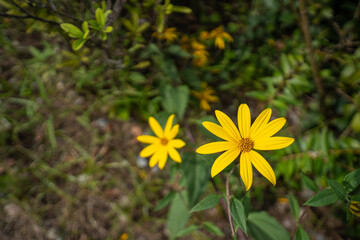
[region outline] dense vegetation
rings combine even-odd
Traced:
[[[0,239],[230,239],[232,235],[239,239],[354,239],[360,238],[360,34],[360,2],[333,0],[310,1],[300,0],[205,1],[115,0],[100,1],[0,0]],[[210,175],[211,166],[219,154],[207,155],[196,154],[197,148],[215,138],[202,125],[203,121],[217,122],[214,111],[221,110],[237,123],[237,109],[242,102],[250,107],[253,121],[265,108],[272,108],[272,118],[286,117],[287,123],[279,135],[296,138],[294,143],[282,150],[260,152],[274,169],[277,181],[275,187],[254,169],[254,181],[249,191],[245,191],[239,172],[238,159],[212,179]],[[187,144],[180,150],[182,163],[169,160],[163,169],[149,167],[148,159],[138,155],[145,146],[137,141],[137,136],[151,134],[148,118],[153,116],[164,127],[170,114],[175,114],[175,123],[180,125],[178,137]]]

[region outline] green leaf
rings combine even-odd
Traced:
[[[183,229],[176,233],[175,238],[182,237],[183,237],[191,233],[192,232],[197,231],[195,230],[199,229],[199,226],[193,225],[191,225]]]
[[[207,195],[205,198],[204,198],[198,203],[190,210],[190,213],[198,211],[200,211],[212,208],[218,204],[220,200],[221,196],[222,195],[214,194],[215,193]]]
[[[290,208],[293,215],[294,217],[295,215],[296,220],[298,220],[300,212],[300,208],[297,200],[293,195],[294,194],[289,194],[289,198]]]
[[[326,180],[330,187],[334,192],[340,200],[344,200],[346,195],[345,189],[344,188],[341,184],[334,180],[328,179],[326,179]]]
[[[174,12],[186,14],[188,14],[192,12],[192,9],[189,8],[184,6],[172,6],[172,9],[170,9]]]
[[[83,46],[86,41],[85,39],[78,39],[74,41],[72,45],[73,50],[77,51],[78,50]]]
[[[360,185],[360,169],[356,169],[358,170],[353,171],[345,176],[344,181],[344,186],[346,186],[347,193],[352,191]]]
[[[333,190],[329,189],[326,189],[321,191],[312,197],[306,202],[303,204],[306,205],[316,207],[329,205],[335,203],[338,199],[337,195],[335,194]]]
[[[87,22],[90,24],[90,28],[100,31],[103,29],[101,28],[96,20],[94,20],[92,19]]]
[[[64,24],[60,24],[60,26],[64,31],[68,33],[70,37],[75,38],[82,38],[83,36],[83,32],[77,27],[72,24],[68,23],[62,23]]]
[[[167,221],[167,227],[169,231],[170,239],[175,239],[175,238],[179,231],[180,231],[185,227],[186,223],[190,216],[183,200],[177,193],[171,204],[169,209]],[[187,197],[185,193],[185,192],[182,193],[185,195],[185,199]]]
[[[104,29],[106,30],[102,30],[104,31],[102,32],[109,33],[113,31],[113,27],[111,26],[109,26]]]
[[[85,20],[82,24],[82,28],[83,32],[89,31],[88,30],[88,22],[86,21]]]
[[[290,239],[290,235],[289,234],[281,224],[273,217],[267,214],[268,213],[263,211],[261,212],[253,212],[249,214],[248,221],[248,226],[249,234],[256,240],[277,240],[281,239],[282,240],[286,240]]]
[[[160,200],[154,210],[155,211],[156,211],[160,210],[164,208],[173,200],[176,195],[176,192],[172,192],[168,193],[165,197]]]
[[[208,231],[220,237],[224,237],[225,236],[223,232],[214,224],[214,223],[206,221],[202,223],[203,227]]]
[[[144,31],[149,27],[150,27],[150,23],[149,22],[145,22],[141,24],[136,30],[136,32],[140,34]]]
[[[302,180],[304,185],[309,189],[315,192],[317,192],[319,190],[316,184],[312,179],[307,176],[302,172],[301,171]]]
[[[204,155],[200,155],[193,153],[187,152],[182,155],[182,164],[181,164],[183,172],[183,177],[185,180],[185,185],[188,192],[189,202],[190,207],[194,206],[198,202],[200,197],[204,194],[205,191],[210,178],[210,172],[212,161],[208,161],[202,156]]]
[[[300,225],[297,231],[296,230],[296,235],[295,239],[298,240],[310,240],[310,239],[308,235]]]
[[[53,149],[57,147],[57,143],[55,135],[53,120],[53,116],[50,116],[47,122],[47,127],[49,140],[51,145],[51,149],[52,147]]]
[[[97,10],[96,8],[95,15],[96,21],[97,21],[100,28],[103,29],[105,26],[105,17],[103,12],[102,9],[98,8]]]
[[[163,102],[163,106],[167,112],[172,113],[177,113],[177,116],[181,119],[182,119],[188,104],[189,93],[190,93],[189,89],[186,85],[182,85],[175,88],[170,85],[166,85],[162,92],[163,97],[164,101]]]
[[[236,227],[240,227],[245,234],[247,235],[247,231],[246,218],[245,210],[242,202],[239,200],[235,198],[233,198],[230,203],[230,211],[235,223]]]
[[[280,59],[281,69],[285,76],[286,77],[288,77],[289,76],[291,71],[291,67],[287,57],[285,54],[281,54]]]

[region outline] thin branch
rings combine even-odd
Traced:
[[[22,16],[8,14],[2,13],[0,13],[0,16],[6,17],[19,18],[25,19],[30,18],[28,19],[33,19],[44,22],[51,24],[57,25],[61,24],[55,21],[49,20],[48,20],[41,18],[38,17],[33,15],[20,6],[12,0],[10,0],[12,4],[18,8],[18,10],[25,14],[26,15],[20,15]]]
[[[324,99],[324,90],[322,84],[321,78],[319,77],[319,73],[317,64],[315,60],[314,51],[312,44],[312,41],[309,26],[309,22],[306,9],[305,0],[299,0],[300,16],[300,25],[303,32],[307,50],[309,55],[311,67],[312,69],[312,73],[318,94],[319,94],[319,108],[325,118],[326,116],[325,106]]]
[[[230,226],[233,239],[235,235],[235,233],[232,220],[230,209],[230,202],[229,185],[229,181],[232,174],[235,168],[233,168],[229,173],[226,179],[226,193],[227,209],[228,219]]]

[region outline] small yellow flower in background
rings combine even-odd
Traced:
[[[205,45],[200,43],[194,39],[192,39],[191,42],[191,46],[193,53],[194,57],[193,62],[194,65],[200,67],[204,65],[208,62],[208,58],[209,54],[206,50],[206,49]]]
[[[178,36],[176,32],[176,28],[174,27],[170,27],[172,28],[167,28],[161,33],[155,32],[151,35],[154,37],[158,38],[160,40],[165,40],[169,42],[172,42],[178,38]]]
[[[360,202],[356,201],[351,201],[349,208],[350,212],[358,217],[360,217]]]
[[[155,118],[151,117],[149,119],[149,124],[156,136],[144,135],[138,136],[137,139],[139,142],[151,144],[141,151],[139,155],[144,158],[151,156],[149,163],[149,167],[153,167],[158,163],[159,168],[163,169],[167,161],[168,155],[176,162],[181,162],[181,158],[179,154],[176,150],[185,146],[185,142],[179,139],[174,139],[179,131],[179,125],[172,126],[175,115],[173,113],[168,119],[164,131],[158,122]]]
[[[209,54],[206,49],[206,47],[205,45],[200,43],[195,39],[193,38],[189,39],[189,37],[185,35],[181,38],[180,43],[181,47],[186,51],[194,55],[193,63],[194,65],[199,67],[203,66],[208,62],[208,58]]]
[[[284,148],[293,143],[294,139],[286,137],[271,137],[276,133],[285,125],[286,118],[278,118],[268,123],[272,112],[270,108],[264,110],[256,119],[251,126],[251,117],[249,107],[245,104],[241,104],[238,109],[238,129],[227,115],[220,111],[216,110],[215,113],[220,125],[210,122],[202,122],[203,126],[209,131],[215,135],[225,140],[206,144],[198,148],[196,152],[200,154],[211,154],[226,151],[215,160],[211,170],[211,177],[215,176],[229,165],[240,155],[240,175],[245,185],[246,191],[251,187],[253,180],[253,174],[252,165],[266,178],[275,186],[276,182],[276,178],[273,170],[267,161],[258,153],[251,149],[262,150],[274,150]]]
[[[228,33],[224,31],[223,26],[220,26],[216,28],[209,33],[205,31],[200,33],[200,39],[203,40],[211,39],[215,39],[215,46],[220,49],[224,49],[225,47],[225,40],[229,42],[233,42],[233,38]]]
[[[129,238],[129,234],[128,233],[124,233],[120,236],[119,240],[128,240]]]
[[[192,90],[191,92],[194,96],[200,100],[200,107],[206,111],[210,111],[211,109],[209,102],[218,102],[219,100],[219,98],[218,97],[213,94],[215,94],[215,90],[212,88],[208,86],[206,82],[202,82],[201,85],[201,91],[196,91]]]

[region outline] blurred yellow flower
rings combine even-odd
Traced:
[[[151,156],[149,163],[149,167],[153,167],[158,163],[159,168],[163,169],[167,161],[168,155],[176,162],[181,162],[181,158],[179,154],[175,149],[179,149],[185,146],[185,142],[179,139],[174,139],[179,131],[179,125],[172,126],[175,115],[173,113],[168,119],[164,131],[158,122],[155,118],[151,117],[149,119],[149,124],[156,136],[144,135],[138,136],[137,139],[139,142],[151,144],[141,151],[139,155],[144,158]]]
[[[211,109],[209,102],[218,102],[219,100],[219,98],[218,97],[213,94],[215,94],[215,90],[209,86],[208,86],[206,82],[202,82],[201,85],[201,91],[196,91],[192,90],[191,92],[194,96],[200,100],[200,107],[206,111],[210,111]]]
[[[208,62],[208,58],[209,54],[206,50],[206,49],[205,45],[200,43],[194,39],[193,38],[191,42],[191,46],[193,53],[194,57],[193,62],[194,65],[199,67],[203,66]]]
[[[129,238],[129,234],[128,233],[124,233],[120,236],[119,240],[128,240]]]
[[[200,39],[203,40],[211,39],[215,39],[215,46],[220,49],[224,49],[225,47],[225,40],[229,42],[233,42],[233,38],[228,33],[224,31],[223,26],[220,26],[216,28],[209,33],[205,31],[201,32],[200,35]]]
[[[176,28],[174,27],[170,27],[172,28],[167,28],[162,32],[161,33],[155,32],[151,35],[154,37],[158,38],[160,40],[165,40],[169,42],[172,42],[178,38],[178,36],[176,32]]]
[[[351,201],[349,208],[350,212],[358,217],[360,217],[360,202],[356,201]]]
[[[245,185],[246,191],[251,187],[253,180],[253,174],[252,165],[266,178],[274,185],[276,184],[276,178],[273,170],[267,161],[258,153],[251,149],[262,150],[272,150],[284,148],[293,143],[294,139],[286,137],[271,137],[276,133],[285,125],[286,118],[278,118],[268,123],[272,112],[270,108],[264,110],[256,119],[251,126],[251,117],[249,107],[245,104],[241,104],[238,109],[238,129],[227,115],[220,111],[216,110],[215,113],[220,125],[210,122],[202,122],[203,126],[209,131],[215,135],[225,140],[206,144],[198,148],[196,152],[200,154],[209,154],[226,151],[215,160],[211,170],[211,177],[215,176],[229,165],[240,155],[240,175]]]

